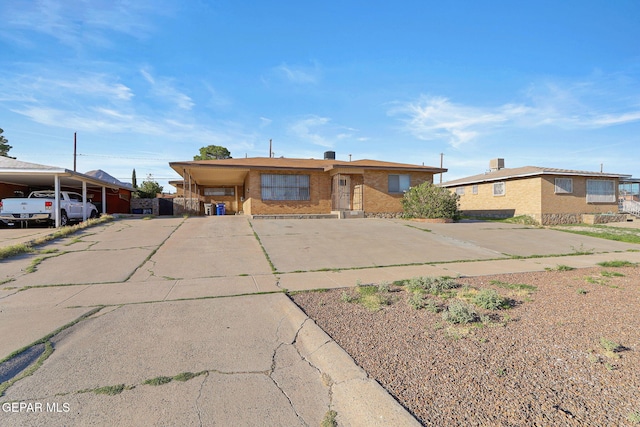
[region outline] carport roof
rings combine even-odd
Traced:
[[[103,187],[117,189],[123,188],[130,190],[130,188],[113,183],[105,181],[80,173],[63,168],[27,162],[0,156],[0,182],[18,185],[25,185],[34,187],[38,186],[45,187],[53,187],[55,175],[59,177],[61,186],[70,187],[77,187],[79,182],[86,182],[88,187]]]

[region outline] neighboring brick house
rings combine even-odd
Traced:
[[[275,215],[336,214],[342,217],[397,216],[402,212],[401,200],[405,191],[410,187],[433,181],[433,175],[447,171],[441,168],[370,160],[345,161],[335,160],[334,152],[325,152],[325,159],[257,158],[248,158],[175,162],[169,164],[184,180],[169,182],[178,189],[177,196],[184,196],[184,203],[188,210],[203,214],[206,203],[224,203],[227,213],[243,213],[249,215]]]
[[[527,215],[544,225],[576,223],[583,222],[583,214],[618,214],[618,188],[620,180],[631,176],[619,174],[558,169],[529,166],[514,168],[504,168],[504,159],[493,159],[490,164],[491,170],[486,173],[450,181],[440,184],[460,196],[460,209],[464,215],[479,217],[490,217],[503,218],[523,215]]]

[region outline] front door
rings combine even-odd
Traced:
[[[338,191],[337,206],[338,210],[351,210],[351,183],[350,176],[343,175],[338,177]]]

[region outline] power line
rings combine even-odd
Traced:
[[[169,161],[173,161],[176,159],[162,158],[141,157],[127,156],[106,155],[98,154],[86,154],[78,153],[77,156],[92,157],[112,158],[119,159],[125,159],[146,160]]]

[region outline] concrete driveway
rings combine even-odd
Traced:
[[[282,291],[348,286],[427,275],[475,275],[544,269],[560,264],[587,267],[603,260],[619,259],[640,262],[639,246],[535,228],[491,223],[431,224],[395,220],[256,220],[232,217],[125,219],[93,227],[38,248],[38,252],[0,261],[0,359],[0,390],[6,389],[0,399],[0,425],[317,425],[333,410],[340,425],[417,425],[416,421],[289,300]],[[20,357],[7,357],[25,348],[23,368],[44,352],[45,344],[54,350],[33,374],[20,379]],[[580,250],[594,253],[576,255]]]

